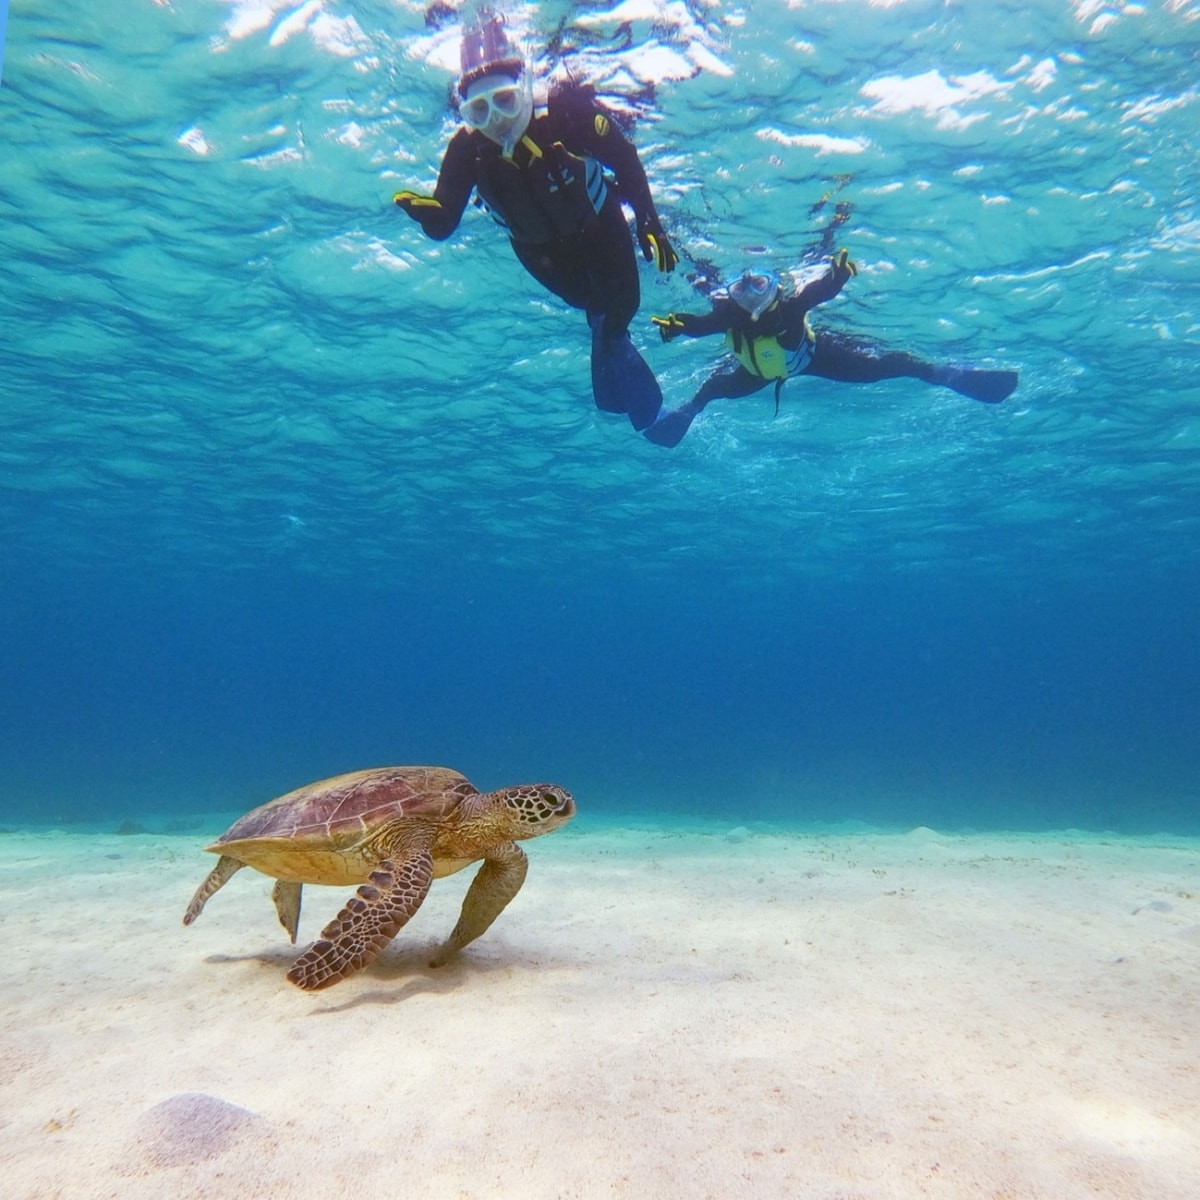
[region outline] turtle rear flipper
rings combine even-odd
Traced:
[[[193,923],[200,914],[209,898],[227,882],[239,870],[246,864],[227,855],[221,855],[216,865],[195,892],[185,912],[182,923],[187,926]]]
[[[509,842],[489,854],[471,884],[464,899],[460,917],[452,933],[430,964],[433,968],[442,966],[461,949],[484,933],[518,892],[524,881],[528,867],[527,855],[515,842]]]
[[[322,930],[320,938],[296,961],[286,977],[301,989],[314,990],[329,986],[372,963],[401,928],[411,919],[427,895],[433,876],[433,860],[429,849],[425,848],[396,863],[384,860],[335,918]]]
[[[273,888],[272,897],[280,923],[288,933],[292,944],[296,942],[302,895],[302,884],[278,879]]]

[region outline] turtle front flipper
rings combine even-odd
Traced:
[[[216,865],[195,892],[185,912],[182,923],[187,926],[194,922],[200,914],[209,898],[227,882],[239,870],[246,864],[229,856],[221,855]]]
[[[467,891],[459,919],[452,933],[430,964],[434,967],[442,966],[455,954],[486,931],[520,889],[527,873],[528,861],[524,851],[513,841],[498,847],[486,859]]]
[[[427,894],[433,878],[433,862],[427,847],[398,862],[383,861],[335,918],[322,931],[320,937],[296,962],[286,977],[301,989],[314,990],[326,987],[369,965],[416,912]]]
[[[302,884],[277,879],[272,892],[272,898],[281,924],[288,933],[293,944],[296,942],[302,895]]]

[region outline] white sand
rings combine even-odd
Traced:
[[[16,833],[0,836],[0,1166],[0,1193],[9,1200],[223,1197],[625,1197],[655,1200],[902,1197],[1195,1200],[1200,1194],[1200,841],[1059,836],[811,835],[624,832],[582,822],[531,844],[527,886],[491,931],[450,966],[434,972],[424,963],[453,923],[468,875],[438,881],[424,908],[374,968],[325,992],[304,995],[283,978],[294,953],[275,921],[267,879],[245,870],[214,898],[194,928],[179,925],[186,901],[213,861],[192,837]],[[339,907],[345,892],[308,888],[300,937],[309,939]]]

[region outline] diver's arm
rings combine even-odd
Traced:
[[[582,135],[583,149],[612,170],[616,179],[621,199],[631,206],[639,226],[647,223],[661,228],[645,171],[634,145],[619,130],[614,122],[596,105],[590,109],[576,125]]]
[[[609,123],[608,139],[612,139],[605,148],[608,159],[597,153],[597,157],[614,171],[619,195],[631,205],[635,213],[637,243],[647,261],[652,261],[660,272],[671,272],[679,262],[679,256],[663,229],[652,198],[647,178],[635,147]],[[598,131],[602,123],[609,119],[597,111],[594,123]]]
[[[678,262],[678,256],[666,235],[654,204],[646,174],[635,147],[619,130],[614,120],[596,102],[552,96],[551,103],[571,130],[571,147],[594,157],[613,172],[621,200],[629,204],[635,215],[637,241],[647,261],[654,261],[659,271],[670,272]]]
[[[803,313],[835,297],[843,289],[844,281],[838,281],[831,272],[808,283],[793,297],[789,298],[788,308],[797,308]]]
[[[666,317],[652,316],[651,321],[658,328],[663,341],[669,341],[678,336],[700,337],[727,332],[736,322],[736,313],[729,311],[729,304],[717,301],[710,312],[705,314],[671,313]]]
[[[793,300],[806,311],[837,296],[851,277],[857,274],[857,265],[849,259],[847,250],[842,249],[831,259],[828,271],[808,284],[797,293]]]
[[[395,203],[420,224],[424,233],[435,240],[443,240],[450,236],[458,226],[475,183],[475,155],[471,143],[471,133],[465,128],[460,128],[452,138],[444,155],[433,197],[423,196],[410,191],[398,192],[394,198]]]

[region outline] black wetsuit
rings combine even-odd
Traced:
[[[661,227],[636,149],[619,131],[611,118],[585,93],[565,89],[550,96],[547,113],[534,117],[510,159],[503,158],[500,148],[481,133],[462,126],[453,137],[444,156],[434,194],[438,204],[411,210],[426,234],[441,241],[456,229],[473,190],[507,232],[518,259],[536,279],[571,306],[604,317],[603,333],[608,338],[621,338],[639,307],[640,289],[634,246],[621,206],[622,200],[634,210],[639,234],[646,232],[661,236]],[[610,169],[615,180],[604,175],[599,164]]]

